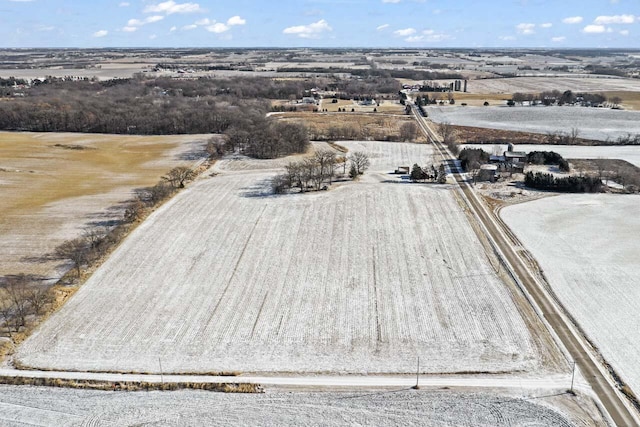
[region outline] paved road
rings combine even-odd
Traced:
[[[521,284],[533,300],[548,323],[561,341],[604,406],[617,426],[635,426],[640,424],[636,411],[629,409],[625,403],[626,398],[622,396],[598,362],[594,361],[588,346],[583,338],[575,333],[574,329],[562,315],[560,310],[517,254],[506,236],[507,232],[501,228],[497,221],[488,211],[467,182],[465,177],[459,173],[455,165],[450,164],[455,179],[468,203],[484,226],[493,242],[498,247],[516,280]],[[422,130],[447,160],[452,157],[437,135],[432,131],[428,124],[417,112],[414,107],[414,112]]]

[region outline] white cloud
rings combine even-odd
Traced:
[[[158,15],[153,15],[155,16],[150,16],[144,19],[145,20],[134,19],[130,19],[127,23],[127,27],[140,27],[147,24],[156,22],[160,21],[164,19],[164,16]]]
[[[554,42],[559,43],[557,42],[562,42],[566,40],[566,37],[562,36],[557,36],[559,37],[552,37],[551,41]]]
[[[189,24],[191,25],[186,25],[182,27],[182,31],[183,30],[187,31],[195,29],[199,26],[195,24]]]
[[[431,42],[440,42],[442,41],[451,39],[452,37],[446,34],[442,33],[435,33],[427,35],[426,39]]]
[[[633,24],[635,21],[635,15],[613,15],[611,16],[599,16],[594,20],[594,24],[602,25],[615,24]]]
[[[153,34],[148,37],[150,38],[148,39],[153,40],[157,38],[157,35],[155,34]]]
[[[584,27],[582,31],[586,33],[592,34],[603,33],[607,31],[606,27],[602,25],[595,25],[591,24],[593,25],[588,25]]]
[[[92,36],[95,38],[98,38],[103,37],[109,34],[107,30],[100,30],[92,34]]]
[[[158,4],[152,5],[147,6],[144,10],[145,13],[164,13],[168,15],[176,13],[190,13],[201,12],[202,10],[198,3],[177,3],[173,0],[169,0]]]
[[[302,25],[289,27],[284,29],[283,32],[285,34],[293,34],[299,37],[304,38],[316,38],[320,36],[323,32],[332,31],[332,27],[328,23],[326,20],[322,19],[317,22],[307,25]]]
[[[383,3],[400,3],[401,0],[382,0]]]
[[[394,35],[402,37],[410,36],[416,33],[416,30],[413,28],[405,28],[407,29],[402,29],[394,31]]]
[[[126,26],[122,28],[122,31],[127,32],[133,32],[137,31],[138,27],[134,26]]]
[[[177,28],[176,26],[172,26],[169,30],[170,32],[174,32],[178,29]]]
[[[516,37],[512,36],[500,36],[499,39],[505,41],[512,41],[516,40]]]
[[[562,22],[566,24],[578,24],[582,22],[583,21],[583,17],[579,16],[576,16],[572,17],[568,17],[563,19]]]
[[[554,25],[551,23],[544,23],[539,25],[541,26],[539,27],[544,28],[550,28]]]
[[[244,25],[246,24],[246,20],[237,15],[232,17],[227,20],[227,25],[229,26]]]
[[[229,26],[223,23],[215,23],[206,27],[207,31],[212,32],[218,34],[223,33],[229,30],[230,28]]]
[[[377,27],[376,28],[377,31],[381,31],[389,27],[391,25],[387,24],[383,24]]]
[[[129,7],[130,5],[130,3],[128,2],[121,2],[120,4],[119,2],[119,7]]]
[[[629,30],[622,30],[618,32],[622,35],[625,36],[629,35]]]
[[[159,15],[153,15],[155,16],[151,16],[145,19],[144,22],[145,24],[150,23],[157,22],[164,19],[164,17]]]
[[[535,24],[529,23],[521,23],[516,26],[517,31],[521,34],[526,35],[534,34]]]
[[[431,29],[426,29],[421,32],[421,35],[412,35],[403,39],[407,42],[412,43],[423,41],[435,42],[439,42],[450,39],[452,37],[444,33],[438,33]]]
[[[203,18],[205,19],[201,19],[195,22],[195,25],[210,25],[216,22],[215,21],[214,19],[213,21],[207,18]]]

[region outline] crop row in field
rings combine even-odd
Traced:
[[[18,360],[28,366],[63,369],[159,371],[159,356],[165,372],[200,371],[413,372],[417,355],[425,372],[528,370],[542,366],[539,349],[513,295],[499,279],[449,187],[367,181],[345,184],[332,191],[302,195],[272,196],[266,187],[272,172],[225,172],[197,183],[165,205],[136,230],[61,311],[52,317],[18,350]],[[371,143],[371,153],[381,150],[379,164],[386,169],[383,146],[390,152],[401,149],[430,151],[421,145]]]

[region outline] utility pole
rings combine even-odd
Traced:
[[[419,357],[418,355],[417,362],[416,380],[416,384],[411,388],[418,390],[416,389],[419,389],[419,376],[420,362]]]

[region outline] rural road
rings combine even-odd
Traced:
[[[506,231],[501,229],[496,220],[487,210],[455,165],[450,164],[453,175],[470,207],[484,226],[489,236],[502,254],[504,260],[510,267],[513,275],[536,305],[539,311],[561,341],[617,426],[629,426],[640,425],[638,414],[627,406],[626,398],[617,390],[617,386],[612,382],[602,366],[594,360],[587,344],[584,339],[575,332],[572,326],[542,287],[518,255],[505,235]],[[413,110],[420,127],[427,137],[444,156],[449,159],[453,158],[439,138],[431,129],[428,124],[416,110],[414,105]]]
[[[281,375],[249,375],[230,376],[192,375],[127,374],[87,372],[20,370],[7,368],[0,370],[0,376],[31,378],[44,378],[117,382],[127,382],[172,383],[183,382],[206,383],[246,383],[277,386],[326,387],[349,388],[384,388],[388,387],[409,388],[416,384],[416,375],[305,375],[301,374]],[[420,375],[419,382],[420,387],[454,387],[495,389],[502,388],[529,390],[541,390],[565,392],[571,385],[571,374],[559,374],[540,376],[490,375]],[[584,380],[578,379],[573,388],[589,393],[589,387]]]

